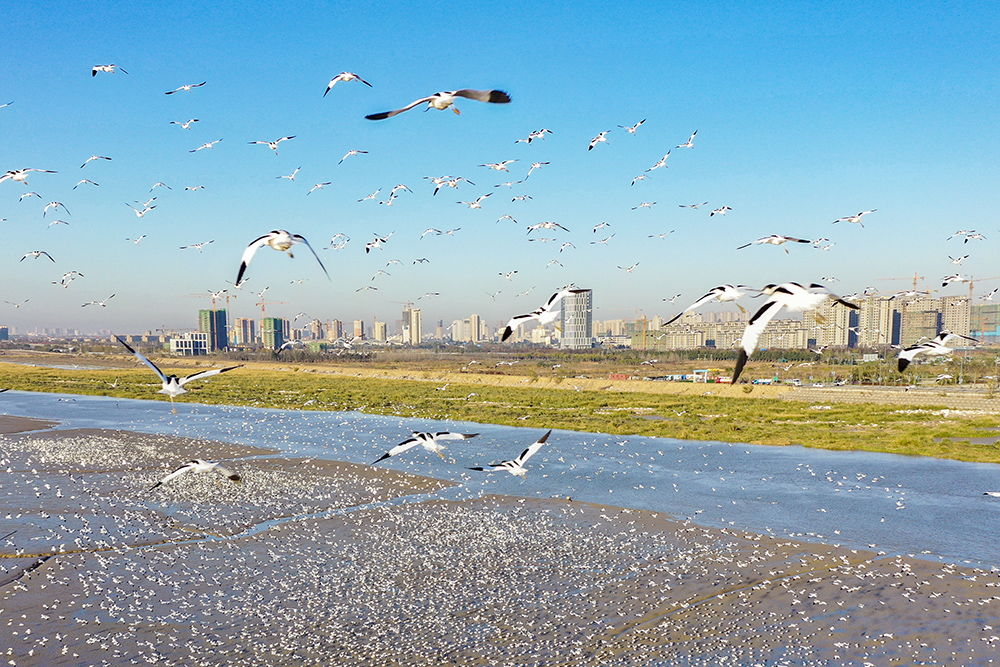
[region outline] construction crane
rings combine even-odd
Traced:
[[[290,302],[268,302],[262,301],[254,304],[261,307],[262,317],[262,321],[266,317],[265,310],[266,305],[275,305],[286,304]]]
[[[1000,276],[996,277],[982,278],[975,278],[971,276],[968,281],[969,285],[969,293],[970,305],[974,298],[973,292],[974,290],[974,284],[977,282],[996,280],[1000,279]]]
[[[874,280],[883,281],[908,280],[912,280],[912,290],[916,292],[918,280],[925,280],[925,276],[919,276],[915,271],[913,276],[893,278],[879,278]]]

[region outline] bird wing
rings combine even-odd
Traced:
[[[380,120],[392,117],[415,107],[422,103],[426,103],[435,97],[432,95],[417,100],[402,108],[396,110],[371,114],[366,116],[366,119],[373,120]]]
[[[241,482],[241,476],[218,464],[213,467],[216,471],[229,479],[235,482]]]
[[[914,358],[919,354],[927,350],[931,347],[927,344],[922,344],[918,345],[915,345],[900,351],[897,358],[898,362],[898,370],[901,374]]]
[[[407,439],[400,443],[394,446],[373,463],[377,463],[387,458],[404,452],[414,447],[422,441],[416,437]]]
[[[168,380],[167,376],[152,362],[143,355],[135,350],[116,335],[115,338],[131,353],[150,368],[158,375],[162,382],[167,382]]]
[[[515,463],[521,466],[533,455],[539,450],[546,441],[552,431],[551,428],[548,432],[527,448],[513,461]]]
[[[520,325],[528,321],[538,319],[538,315],[535,313],[530,313],[521,315],[515,316],[508,322],[502,334],[501,342],[506,341]]]
[[[457,440],[473,438],[479,435],[478,433],[467,434],[448,432],[439,432],[433,434],[433,440]]]
[[[196,462],[194,461],[190,461],[172,472],[159,481],[148,489],[150,491],[171,480],[194,469]]]
[[[759,309],[749,321],[741,340],[741,349],[738,356],[732,382],[735,384],[749,357],[755,349],[758,341],[766,326],[775,316],[784,304],[782,301],[772,298]]]
[[[212,369],[193,374],[185,377],[179,380],[178,383],[181,387],[188,383],[200,379],[205,379],[209,377],[241,367],[243,364],[235,366],[218,369]]]
[[[451,92],[451,95],[484,102],[495,103],[508,103],[512,100],[506,92],[499,90],[487,90],[483,91],[470,89],[463,89]]]
[[[718,296],[722,290],[719,288],[715,288],[702,297],[701,297],[679,314],[663,325],[664,326],[668,325],[675,321],[685,313],[691,311],[712,300],[718,298]]]
[[[329,275],[322,262],[306,238],[300,235],[296,234],[291,236],[293,239],[301,242],[309,248],[312,253],[323,270],[329,281],[330,279]]]
[[[241,259],[241,263],[237,278],[236,285],[240,285],[245,272],[257,250],[267,244],[268,239],[271,237],[271,232],[254,240],[245,250]]]

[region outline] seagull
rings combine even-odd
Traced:
[[[37,250],[26,253],[19,261],[23,261],[29,257],[36,259],[43,255],[49,259],[53,262],[56,261],[45,251],[41,251]]]
[[[338,82],[347,82],[356,80],[372,88],[371,84],[359,76],[357,74],[345,71],[337,75],[331,79],[323,95],[324,98],[335,85]]]
[[[761,238],[738,247],[737,249],[741,249],[756,244],[762,244],[781,245],[787,242],[808,243],[813,243],[811,240],[801,239],[793,237],[789,237],[780,235],[773,235]],[[786,253],[789,251],[785,248]]]
[[[353,149],[347,152],[341,159],[338,163],[339,164],[343,163],[343,161],[352,156],[356,156],[360,154],[366,154],[369,152],[361,150]]]
[[[502,292],[499,289],[497,292],[491,293],[485,293],[489,296],[490,296],[493,301],[495,301],[496,296]]]
[[[985,301],[992,301],[995,294],[999,291],[1000,291],[1000,288],[995,288],[986,294],[982,297]]]
[[[151,491],[161,485],[177,477],[187,473],[204,473],[214,471],[237,483],[241,483],[241,477],[216,462],[212,462],[200,459],[193,459],[172,472],[152,486],[147,491]]]
[[[640,208],[647,208],[651,209],[652,206],[656,204],[656,202],[641,202],[640,204],[632,208],[631,210],[636,210]]]
[[[953,351],[947,344],[951,338],[962,338],[977,343],[981,341],[959,334],[953,333],[944,329],[934,339],[907,348],[901,351],[898,355],[898,370],[901,374],[916,356],[922,354],[930,356],[940,356],[949,354]]]
[[[609,236],[603,239],[597,241],[593,241],[589,243],[591,244],[602,244],[607,245],[610,240],[616,235],[614,233]]]
[[[18,303],[7,301],[5,299],[5,303],[11,305],[16,309],[21,307],[21,306],[29,301],[29,299],[25,299],[24,301]]]
[[[667,326],[680,318],[683,314],[694,310],[700,306],[711,301],[716,300],[720,302],[734,302],[743,296],[745,292],[740,290],[747,289],[747,285],[736,285],[726,284],[712,288],[708,293],[701,297],[679,314],[664,324],[663,326]],[[737,304],[741,311],[746,312],[743,308]]]
[[[630,185],[633,186],[638,181],[644,180],[649,177],[644,174],[643,174],[633,178]]]
[[[438,441],[447,440],[461,440],[476,437],[478,433],[467,434],[447,432],[430,433],[426,432],[414,432],[411,437],[394,446],[373,463],[373,465],[386,459],[404,452],[418,445],[422,446],[428,451],[436,453],[443,459],[445,458],[442,452],[444,448]]]
[[[185,393],[184,385],[195,380],[208,378],[215,375],[242,367],[242,365],[214,369],[203,371],[181,378],[174,375],[167,376],[151,361],[130,346],[116,334],[115,338],[131,353],[138,359],[154,371],[159,377],[162,383],[162,387],[158,393],[169,395],[172,405],[175,397]],[[176,415],[176,406],[172,410]]]
[[[193,118],[185,122],[175,121],[170,121],[169,125],[172,124],[179,125],[183,129],[188,130],[193,123],[199,122],[199,119]]]
[[[210,149],[214,148],[214,145],[222,141],[222,139],[210,142],[208,142],[202,145],[195,149],[190,150],[189,152],[192,153],[199,151],[203,149]]]
[[[182,249],[191,249],[189,248],[197,249],[200,253],[204,247],[209,244],[214,243],[214,239],[209,241],[179,247]]]
[[[63,220],[52,220],[54,221],[50,222],[48,226],[50,227],[54,225],[63,224],[67,225],[71,224],[67,221]]]
[[[79,277],[85,277],[83,274],[75,270],[73,270],[64,274],[59,281],[53,281],[52,285],[53,284],[58,284],[66,288],[68,287],[71,282]]]
[[[461,90],[440,92],[417,100],[400,109],[372,114],[365,116],[370,120],[380,120],[389,118],[413,108],[423,103],[427,104],[427,111],[431,108],[442,110],[450,108],[457,114],[461,112],[453,105],[458,97],[491,103],[508,103],[512,100],[506,92],[499,90],[484,90],[460,89]]]
[[[92,301],[81,305],[84,307],[91,305],[98,305],[102,307],[106,307],[106,302],[115,296],[115,293],[103,300],[97,301]]]
[[[31,168],[25,168],[27,169],[11,170],[0,176],[0,183],[8,179],[26,184],[27,175],[31,172],[50,173],[57,173],[56,171]]]
[[[985,236],[979,233],[972,233],[967,235],[963,242],[966,243],[970,240],[986,240]]]
[[[878,209],[871,209],[873,210],[863,211],[855,215],[842,217],[832,222],[834,224],[841,222],[847,222],[852,223],[859,224],[863,227],[862,217],[868,214],[875,212]]]
[[[943,278],[942,287],[947,287],[950,283],[957,282],[971,282],[971,278],[966,278],[958,274],[953,274],[955,275],[950,275]]]
[[[545,229],[549,230],[557,228],[569,232],[569,230],[562,225],[555,222],[548,221],[530,225],[527,229],[529,234],[533,231],[540,229]]]
[[[697,209],[701,206],[706,205],[709,203],[707,201],[699,203],[688,205],[679,205],[679,207],[685,207],[693,209]]]
[[[544,305],[529,313],[515,316],[507,323],[502,333],[501,342],[506,341],[519,326],[531,320],[536,320],[539,324],[543,326],[555,321],[559,316],[561,311],[554,309],[555,304],[568,295],[586,292],[588,290],[582,289],[564,289],[553,294]]]
[[[318,183],[313,186],[310,190],[310,191],[305,194],[309,195],[312,192],[318,189],[324,189],[326,185],[327,186],[332,184],[332,182],[326,182],[322,183]]]
[[[269,246],[279,251],[288,252],[289,256],[293,257],[290,249],[294,244],[302,243],[308,247],[329,279],[329,275],[318,256],[304,236],[293,234],[285,230],[274,230],[256,239],[244,251],[235,285],[239,286],[243,281],[244,274],[257,250],[262,247]]]
[[[807,288],[797,283],[790,282],[779,285],[769,284],[759,291],[771,298],[750,318],[741,340],[741,347],[737,360],[732,381],[735,384],[749,357],[755,349],[758,341],[766,326],[783,306],[789,312],[801,312],[815,309],[829,298],[851,309],[858,310],[859,306],[849,302],[834,294],[824,286],[814,283]]]
[[[607,143],[606,135],[607,135],[609,131],[603,131],[591,140],[588,149],[588,151],[593,149],[598,143]]]
[[[96,160],[100,160],[111,161],[110,157],[95,155],[93,155],[84,162],[80,167],[81,168],[85,167],[89,162]]]
[[[117,71],[120,71],[125,74],[129,73],[122,68],[114,64],[110,64],[108,65],[97,65],[93,66],[92,71],[92,77],[96,77],[98,72],[109,73],[113,73]]]
[[[280,138],[274,141],[251,141],[247,143],[252,145],[255,144],[267,145],[274,153],[276,156],[277,152],[278,144],[283,141],[294,139],[296,135],[291,135]]]
[[[26,198],[35,197],[41,198],[41,194],[40,196],[37,192],[28,192],[21,195],[20,196],[18,200],[19,202]]]
[[[381,187],[374,192],[367,196],[361,199],[357,200],[359,203],[368,200],[375,200],[377,196],[380,193],[381,189]]]
[[[196,192],[200,190],[205,188],[205,186],[201,185],[198,185],[194,186],[187,186],[185,187],[185,191],[191,191]]]
[[[481,209],[481,202],[485,199],[492,195],[492,193],[488,193],[479,197],[473,202],[460,201],[456,203],[465,204],[471,209]]]
[[[566,241],[562,244],[559,251],[561,253],[566,249],[571,247],[572,248],[576,249],[576,246],[571,242]]]
[[[99,187],[99,184],[88,179],[81,179],[72,189],[74,190],[81,185],[86,184],[90,184]]]
[[[648,238],[658,238],[665,241],[665,237],[670,234],[674,233],[675,229],[668,232],[652,235],[648,235]]]
[[[732,208],[728,206],[722,206],[722,207],[712,210],[710,214],[710,218],[716,215],[725,215],[727,212],[732,210]]]
[[[513,270],[507,273],[499,273],[499,275],[509,280],[510,281],[514,275],[518,273],[518,271],[517,270]]]
[[[697,133],[696,129],[689,138],[686,143],[677,146],[674,148],[679,148],[684,147],[689,148],[693,148],[693,141]]]
[[[505,219],[509,220],[514,223],[517,224],[517,222],[513,217],[508,214],[506,214],[502,216],[495,222],[498,223],[502,220],[506,220]]]
[[[50,208],[57,210],[60,206],[66,213],[71,215],[67,208],[60,202],[54,201],[48,204],[44,207],[43,214],[43,218],[46,214]]]
[[[624,267],[619,265],[618,268],[623,270],[630,274],[632,273],[635,268],[639,265],[639,262],[636,262],[636,263],[628,267]]]
[[[561,267],[565,267],[562,263],[555,259],[551,259],[546,266],[546,268],[553,265],[557,265]]]
[[[516,159],[514,160],[507,160],[497,163],[491,163],[481,164],[477,166],[490,168],[496,171],[500,171],[509,172],[507,165],[517,161]]]
[[[378,288],[373,286],[368,285],[370,286],[365,286],[361,288],[356,289],[355,291],[357,292],[369,290],[378,291]]]
[[[625,130],[629,133],[634,135],[639,127],[644,123],[646,119],[644,119],[632,126],[625,126],[619,125],[617,126]]]
[[[472,467],[468,469],[485,472],[500,471],[506,471],[512,475],[521,477],[525,480],[527,471],[524,465],[528,459],[538,451],[546,441],[553,431],[549,431],[523,451],[518,457],[512,460],[491,464],[485,467]]]
[[[297,174],[300,171],[301,167],[297,167],[291,174],[275,177],[278,179],[287,179],[291,181],[294,181]]]
[[[535,286],[532,286],[531,288],[515,295],[515,298],[521,296],[528,296],[532,290],[533,291],[535,288]]]
[[[528,200],[533,198],[529,195],[519,195],[521,196],[516,196],[512,198],[511,202],[518,201],[523,201]]]
[[[948,257],[951,262],[956,265],[961,265],[962,262],[970,256],[968,254],[963,256],[956,258],[949,256]]]
[[[546,134],[553,133],[551,130],[545,128],[532,132],[525,138],[516,140],[515,143],[525,143],[529,144],[535,139],[540,139],[544,140],[546,138]]]
[[[145,214],[151,211],[157,207],[154,205],[150,206],[150,205],[145,206],[142,210],[139,209],[126,202],[126,206],[127,206],[133,210],[139,218],[143,218]]]
[[[465,181],[474,186],[474,183],[463,177],[458,177],[453,179],[444,179],[440,182],[436,180],[434,181],[436,185],[434,193],[435,196],[441,187],[446,186],[453,188],[457,188],[461,181]]]
[[[429,259],[425,258],[418,258],[413,261],[413,265],[420,263],[429,263]]]
[[[435,228],[429,228],[423,232],[420,237],[420,239],[421,239],[428,234],[432,233],[436,235],[441,235],[442,233],[441,231]]]
[[[550,162],[534,162],[529,169],[528,174],[526,175],[524,180],[526,180],[535,169],[539,169],[546,165],[550,165]]]
[[[203,86],[208,82],[206,81],[198,84],[192,84],[184,85],[172,91],[168,91],[164,94],[170,95],[178,92],[185,91],[190,91],[195,88]]]
[[[658,162],[648,169],[647,168],[646,172],[650,172],[656,169],[661,168],[668,168],[667,161],[670,155],[670,150],[669,152],[661,158]]]
[[[389,234],[383,237],[376,235],[374,241],[367,243],[365,247],[366,254],[370,252],[370,250],[375,249],[381,249],[381,244],[386,243],[391,236],[395,232],[390,232]]]
[[[596,233],[597,230],[602,228],[609,227],[610,225],[611,224],[605,221],[598,224],[593,227],[593,233]]]

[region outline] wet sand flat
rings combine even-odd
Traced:
[[[448,483],[361,465],[287,458],[244,458],[264,452],[222,443],[112,431],[56,431],[0,437],[3,479],[0,489],[0,536],[17,531],[0,542],[0,662],[15,665],[319,665],[655,665],[670,664],[906,665],[915,663],[985,665],[1000,657],[1000,573],[700,526],[655,513],[567,501],[488,496],[457,501],[436,496]],[[147,491],[174,463],[195,456],[224,459],[244,477],[239,486],[215,474],[190,475]]]

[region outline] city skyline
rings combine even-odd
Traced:
[[[635,312],[670,317],[714,285],[820,281],[841,294],[909,289],[913,275],[937,296],[966,294],[968,282],[943,283],[943,276],[977,277],[976,299],[999,285],[992,213],[998,202],[991,92],[996,86],[997,9],[984,6],[949,8],[850,3],[828,8],[767,4],[748,9],[703,3],[682,7],[642,7],[642,25],[627,11],[609,15],[595,4],[556,8],[514,2],[501,8],[460,7],[431,11],[421,5],[320,8],[117,6],[112,24],[94,7],[72,6],[39,22],[35,6],[11,6],[4,51],[20,56],[0,87],[5,148],[0,172],[31,168],[26,184],[0,181],[0,224],[13,235],[0,264],[0,323],[24,330],[34,326],[118,331],[189,327],[194,294],[208,308],[210,292],[231,291],[230,320],[258,316],[257,294],[267,287],[268,314],[289,318],[303,311],[324,319],[393,321],[403,302],[415,303],[425,324],[477,314],[490,323],[533,309],[565,284],[596,290],[594,320]],[[508,91],[510,105],[459,100],[461,115],[431,110],[372,122],[364,117],[437,91],[465,86]],[[306,236],[332,278],[299,245],[292,260],[266,247],[257,252],[241,292],[232,287],[246,245],[271,229]],[[425,35],[451,34],[450,49],[431,62]],[[775,233],[823,243],[740,246]],[[323,96],[331,77],[354,70],[373,86],[341,80]],[[469,179],[434,195],[433,176]],[[502,57],[481,42],[481,34],[503,35]],[[978,230],[986,239],[947,238],[959,229]],[[334,19],[346,29],[320,33],[311,28]],[[112,63],[127,71],[91,73],[94,65]],[[382,247],[365,252],[365,243],[392,232]],[[529,143],[514,143],[543,128],[553,131]],[[856,224],[842,218],[875,209]],[[462,204],[488,195],[477,211]],[[482,166],[510,160],[505,172]],[[286,137],[276,148],[252,144]],[[604,130],[608,141],[586,148]],[[389,206],[389,191],[405,183]]]

